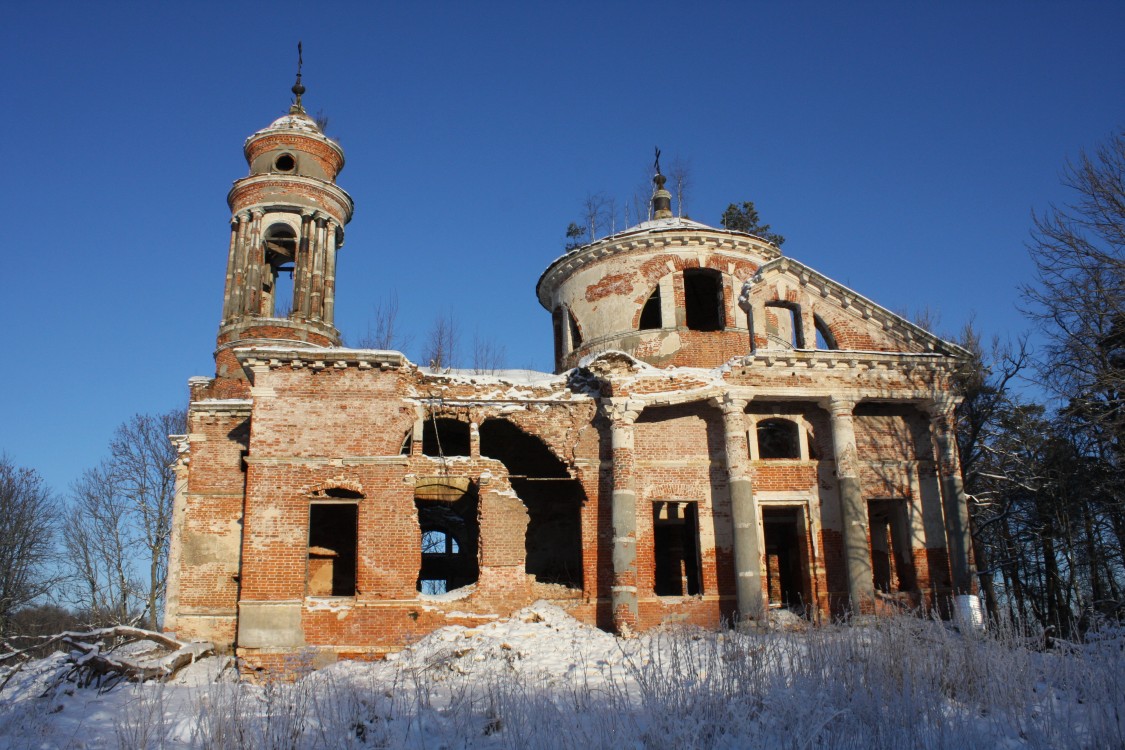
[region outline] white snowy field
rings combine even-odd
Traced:
[[[68,669],[61,654],[26,665],[0,691],[0,748],[407,748],[423,750],[466,748],[913,748],[1125,748],[1125,632],[1107,631],[1081,645],[1059,644],[1048,652],[1018,638],[959,633],[949,625],[902,616],[853,627],[823,626],[796,632],[711,632],[679,627],[624,640],[581,624],[554,606],[539,602],[508,620],[474,628],[446,627],[380,664],[339,663],[294,681],[257,685],[239,681],[225,659],[208,658],[189,667],[170,683],[120,684],[109,690],[81,688],[63,678]]]

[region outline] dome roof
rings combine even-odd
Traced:
[[[275,120],[268,126],[256,132],[252,137],[269,132],[281,130],[295,131],[322,136],[325,136],[314,120],[303,112],[290,112]]]

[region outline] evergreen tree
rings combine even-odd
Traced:
[[[785,242],[784,236],[772,232],[769,224],[760,224],[760,217],[752,201],[747,201],[740,204],[729,204],[727,208],[723,213],[720,224],[728,230],[743,232],[757,236],[779,247]]]

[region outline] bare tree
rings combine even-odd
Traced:
[[[475,332],[473,338],[472,370],[475,374],[486,375],[491,375],[504,368],[506,356],[506,350],[504,346],[496,343],[493,339],[480,337],[479,332]]]
[[[115,486],[126,498],[132,510],[131,517],[143,562],[147,569],[147,599],[148,627],[153,630],[157,629],[166,583],[168,546],[171,534],[175,476],[173,466],[177,458],[177,452],[170,440],[169,435],[184,433],[186,425],[186,412],[181,409],[157,415],[134,415],[129,421],[118,427],[110,444],[112,475]]]
[[[652,219],[652,201],[655,189],[653,169],[652,164],[650,163],[645,165],[642,178],[634,188],[631,199],[638,224]]]
[[[55,501],[39,474],[34,470],[17,466],[7,455],[0,454],[0,637],[7,636],[13,613],[48,592],[57,584],[57,578],[50,573],[50,564],[53,558],[55,525],[57,520]]]
[[[138,550],[131,526],[127,502],[103,467],[88,469],[71,488],[71,505],[65,528],[64,543],[75,586],[72,603],[91,626],[134,624],[143,617],[145,598],[142,585],[131,564],[134,555]]]
[[[135,415],[116,429],[109,446],[109,455],[98,468],[88,470],[72,489],[75,513],[68,523],[66,546],[82,594],[80,599],[93,615],[117,623],[133,621],[140,614],[152,630],[157,628],[165,590],[175,480],[173,465],[177,457],[168,435],[183,433],[187,417],[182,409],[156,415]]]
[[[1029,250],[1038,272],[1037,283],[1022,289],[1030,312],[1049,342],[1041,368],[1044,380],[1070,401],[1083,404],[1102,421],[1111,423],[1120,441],[1125,433],[1125,414],[1121,408],[1125,390],[1125,130],[1120,131],[1092,155],[1083,154],[1077,163],[1068,165],[1063,176],[1064,184],[1074,192],[1073,203],[1054,207],[1035,217]]]
[[[359,348],[402,351],[410,345],[412,337],[404,334],[398,329],[399,300],[397,292],[392,292],[388,298],[375,304],[366,334],[358,343]]]
[[[583,204],[583,216],[589,237],[589,242],[594,242],[600,232],[606,225],[607,200],[604,193],[587,194]]]
[[[429,332],[423,353],[422,360],[433,370],[447,369],[455,366],[458,340],[458,334],[452,313],[447,312],[436,317]]]
[[[686,210],[686,201],[691,185],[691,173],[690,162],[677,156],[673,160],[670,173],[677,204],[677,217],[683,217]]]

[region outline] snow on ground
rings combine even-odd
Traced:
[[[0,748],[419,748],[732,748],[1032,748],[1125,747],[1125,633],[1109,630],[1084,644],[1039,651],[1040,639],[959,633],[947,624],[906,617],[870,622],[860,626],[823,626],[794,631],[743,632],[669,628],[624,640],[579,623],[553,605],[540,602],[501,622],[443,628],[377,664],[344,662],[313,672],[300,656],[292,664],[301,679],[254,684],[238,680],[229,658],[212,657],[189,666],[168,683],[123,684],[101,691],[62,679],[69,668],[62,654],[29,663],[0,689]]]

